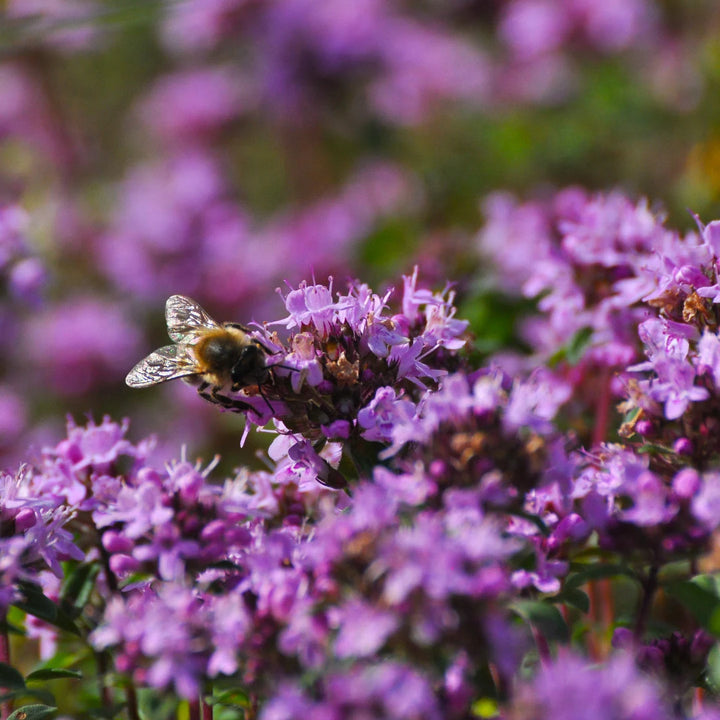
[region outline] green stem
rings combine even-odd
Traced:
[[[136,691],[133,684],[127,686],[125,691],[127,712],[129,720],[140,720]]]
[[[647,578],[642,582],[643,593],[640,606],[638,612],[634,632],[635,641],[641,641],[645,631],[649,614],[652,606],[653,597],[658,587],[658,566],[653,564],[650,569]]]

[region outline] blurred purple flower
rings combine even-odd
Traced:
[[[588,663],[577,656],[563,654],[555,662],[542,667],[532,686],[527,686],[521,690],[514,706],[516,713],[511,716],[522,720],[573,720],[580,718],[587,720],[669,720],[673,715],[663,702],[661,688],[653,683],[650,678],[638,671],[629,655],[623,654],[612,657],[603,667]]]
[[[397,662],[388,661],[374,665],[351,667],[343,673],[335,672],[324,677],[321,696],[310,698],[299,689],[286,684],[282,686],[277,694],[262,711],[261,720],[290,720],[301,716],[327,720],[343,717],[363,718],[368,717],[402,720],[439,720],[443,715],[428,680],[412,668]]]
[[[260,226],[231,198],[233,194],[217,157],[196,145],[193,149],[186,146],[167,161],[134,168],[122,182],[114,221],[97,246],[98,260],[106,275],[119,289],[147,299],[159,299],[175,293],[210,299],[220,306],[237,311],[239,303],[257,303],[257,294],[283,279],[289,281],[307,274],[345,267],[352,250],[385,216],[398,210],[412,193],[409,178],[393,164],[377,163],[360,167],[336,195],[322,198],[301,209],[286,210]]]
[[[221,40],[235,35],[240,26],[246,8],[250,8],[258,0],[186,0],[181,3],[174,3],[165,5],[166,17],[162,27],[162,38],[168,48],[178,53],[198,53],[212,49]]]
[[[240,114],[247,111],[250,100],[246,80],[226,67],[209,68],[203,67],[162,77],[142,101],[139,112],[144,123],[151,129],[158,140],[169,145],[190,143],[211,138],[221,129]]]
[[[481,50],[436,26],[425,23],[389,3],[367,0],[347,5],[310,0],[270,3],[258,24],[258,62],[268,104],[286,119],[315,115],[329,96],[322,92],[323,80],[344,84],[357,95],[365,97],[376,114],[393,123],[412,124],[424,120],[431,111],[449,101],[458,100],[477,102],[486,99],[489,83],[489,66]]]
[[[65,396],[85,393],[103,383],[117,382],[140,354],[140,333],[115,303],[88,296],[80,296],[56,304],[29,320],[24,330],[23,345],[24,357],[37,369],[43,379],[59,394]]]
[[[95,45],[99,35],[99,29],[96,20],[99,14],[99,8],[88,0],[8,0],[4,10],[6,17],[11,21],[22,21],[28,23],[32,31],[29,36],[37,42],[56,50],[72,52],[91,49]]]
[[[393,613],[373,606],[358,599],[349,601],[329,614],[332,622],[340,628],[334,646],[336,657],[341,658],[357,657],[361,658],[374,655],[383,645],[387,639],[398,626],[400,622],[399,618]]]
[[[19,395],[13,390],[6,386],[0,386],[0,448],[9,450],[12,445],[19,437],[26,427],[28,412],[27,404],[24,398]]]

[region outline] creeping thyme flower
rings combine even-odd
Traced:
[[[111,486],[120,484],[116,477],[118,464],[128,463],[142,465],[154,444],[152,439],[144,440],[135,445],[125,438],[129,424],[127,420],[117,424],[106,415],[100,425],[91,420],[84,427],[78,425],[70,418],[67,424],[67,437],[55,446],[44,448],[32,477],[33,489],[38,496],[52,498],[59,504],[64,503],[70,507],[85,510],[94,508]]]
[[[246,412],[249,420],[262,425],[273,415],[278,426],[301,437],[290,455],[296,462],[302,456],[308,464],[315,467],[320,480],[331,487],[340,487],[333,478],[334,472],[324,461],[314,458],[311,444],[323,439],[348,441],[352,445],[362,438],[369,441],[386,440],[389,431],[378,428],[374,415],[384,394],[395,393],[407,413],[427,389],[436,387],[438,380],[457,364],[455,354],[465,343],[463,336],[467,322],[456,319],[452,293],[447,287],[441,294],[418,288],[417,273],[405,280],[402,301],[404,312],[393,314],[389,311],[390,292],[380,297],[363,284],[351,283],[346,294],[335,292],[332,285],[302,284],[283,297],[289,315],[254,332],[254,337],[268,352],[269,379],[257,387],[224,393],[223,405],[234,411]],[[281,325],[291,333],[286,339],[268,330],[270,325]],[[385,398],[382,405],[389,410],[392,402]]]
[[[492,195],[484,205],[489,218],[479,237],[480,250],[489,255],[501,270],[497,279],[505,290],[539,298],[538,308],[544,315],[525,324],[524,335],[541,360],[549,359],[581,333],[588,333],[584,363],[622,368],[639,356],[635,327],[645,315],[636,304],[656,288],[657,268],[663,265],[665,254],[678,259],[687,255],[678,235],[663,227],[662,218],[652,213],[645,202],[633,204],[619,192],[591,197],[581,190],[572,188],[559,193],[551,204],[529,203],[522,205],[506,194]],[[527,257],[533,257],[533,263],[526,262]]]
[[[151,591],[135,592],[124,599],[117,597],[112,599],[107,607],[103,624],[91,634],[91,642],[98,649],[113,647],[117,652],[117,669],[142,683],[158,689],[172,688],[183,698],[193,698],[200,692],[204,678],[227,672],[232,675],[237,666],[235,656],[242,643],[244,632],[248,625],[247,612],[239,595],[231,595],[217,599],[211,596],[202,596],[181,585],[165,584],[156,592]]]
[[[64,527],[72,517],[71,513],[59,503],[50,498],[42,498],[34,492],[32,472],[29,468],[23,468],[15,476],[0,471],[0,612],[4,612],[11,603],[22,598],[22,583],[37,583],[42,571],[49,570],[58,577],[62,577],[61,562],[70,559],[81,560],[86,556],[75,543],[73,535]]]
[[[323,679],[319,698],[304,693],[300,688],[289,685],[283,686],[277,696],[270,701],[261,716],[262,720],[290,720],[301,716],[323,718],[346,717],[370,717],[401,720],[440,720],[443,716],[439,704],[427,679],[411,668],[400,663],[390,661],[374,665],[359,665],[340,672],[332,673]]]
[[[438,390],[427,392],[415,409],[404,397],[394,398],[384,390],[369,404],[360,417],[364,437],[369,440],[389,438],[390,446],[381,457],[394,457],[399,467],[419,461],[441,489],[463,487],[479,488],[487,506],[506,506],[524,502],[524,493],[545,480],[548,456],[555,442],[551,419],[569,395],[568,386],[549,375],[537,373],[526,381],[512,383],[499,369],[477,374],[473,380],[460,373],[447,375]]]

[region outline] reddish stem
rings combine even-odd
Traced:
[[[189,706],[189,710],[188,717],[189,720],[202,720],[201,717],[200,703],[199,699],[197,700],[192,700],[188,702]]]
[[[7,620],[7,615],[5,609],[0,614],[0,662],[10,665],[10,647]],[[8,701],[0,704],[0,720],[5,720],[12,713],[12,702]],[[0,688],[1,691],[5,691],[7,688]]]
[[[548,665],[552,659],[548,641],[542,633],[533,627],[532,629],[532,633],[535,640],[541,662],[543,666]]]
[[[211,705],[203,701],[202,704],[202,720],[213,720],[213,709]]]
[[[595,446],[603,442],[607,439],[607,429],[609,417],[611,400],[610,385],[610,372],[608,368],[604,368],[600,370],[597,385],[599,389],[595,404],[595,422],[592,435],[592,445]]]

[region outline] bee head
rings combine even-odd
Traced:
[[[265,360],[266,354],[264,350],[257,344],[252,342],[242,347],[239,357],[232,367],[231,373],[231,377],[233,385],[239,387],[244,387],[249,385],[260,384],[267,378],[268,372]]]

